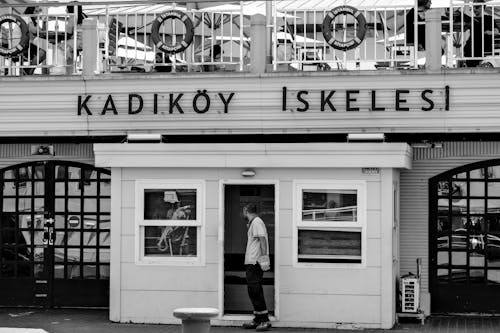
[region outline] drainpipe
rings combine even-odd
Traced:
[[[426,62],[425,66],[427,70],[434,71],[440,71],[442,65],[441,61],[442,57],[441,50],[441,33],[442,29],[441,14],[439,9],[431,9],[426,11],[425,16],[425,40],[426,58]]]
[[[251,67],[251,73],[261,74],[265,72],[266,68],[266,48],[267,44],[266,33],[266,17],[261,14],[256,14],[251,17],[251,49],[250,53]]]
[[[83,20],[82,27],[82,43],[83,47],[82,56],[83,61],[82,65],[83,69],[83,76],[92,76],[98,74],[98,68],[97,63],[98,59],[97,55],[98,47],[97,24],[97,20],[92,18],[87,18]]]

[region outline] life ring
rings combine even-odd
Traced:
[[[171,10],[166,12],[159,16],[153,21],[151,31],[151,37],[153,42],[159,50],[163,51],[163,52],[172,54],[181,52],[185,50],[192,42],[194,34],[194,28],[192,20],[188,16],[188,15],[180,11],[176,10]],[[163,40],[160,35],[160,27],[163,22],[168,19],[178,19],[183,22],[186,30],[186,33],[183,40],[179,42],[174,45],[167,45]]]
[[[29,43],[29,29],[28,25],[23,18],[17,15],[13,14],[6,14],[0,16],[0,26],[5,23],[9,23],[10,22],[18,25],[21,32],[20,40],[17,45],[13,45],[9,48],[5,47],[6,46],[0,44],[0,55],[7,57],[11,57],[17,55],[25,50]]]
[[[323,35],[327,43],[335,49],[344,51],[349,50],[355,48],[360,45],[364,38],[366,33],[366,20],[363,14],[357,9],[351,6],[345,5],[336,7],[329,12],[324,19],[322,25],[322,29]],[[356,36],[352,39],[348,41],[340,41],[335,39],[334,34],[332,28],[332,21],[334,21],[337,16],[342,14],[347,15],[352,15],[356,19],[358,28]]]

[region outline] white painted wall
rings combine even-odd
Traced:
[[[276,237],[277,273],[279,277],[278,304],[278,321],[275,326],[337,327],[342,324],[351,327],[368,327],[391,328],[394,321],[394,276],[392,238],[392,183],[398,180],[398,174],[389,169],[382,169],[380,174],[368,175],[362,174],[361,168],[333,168],[309,169],[303,168],[281,169],[259,168],[254,181],[278,181],[279,193],[278,201],[279,211],[277,217],[279,232]],[[113,222],[111,292],[110,318],[114,321],[144,323],[179,323],[172,315],[174,308],[208,306],[222,309],[219,299],[222,262],[218,252],[223,245],[218,231],[223,220],[220,197],[220,181],[225,180],[242,180],[240,168],[113,168],[113,209],[119,209],[111,215]],[[333,263],[330,267],[314,268],[294,267],[292,262],[293,206],[293,179],[361,180],[366,182],[367,206],[367,247],[366,267],[336,267]],[[206,262],[205,266],[189,267],[136,265],[134,261],[134,222],[135,180],[146,179],[204,179],[206,183],[206,243]]]

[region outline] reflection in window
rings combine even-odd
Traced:
[[[361,263],[361,232],[333,231],[307,230],[299,230],[298,235],[298,262],[338,262]]]
[[[357,195],[356,190],[334,190],[323,189],[319,190],[304,190],[302,198],[302,221],[344,221],[357,222]]]
[[[196,189],[146,189],[144,192],[144,220],[196,220]]]
[[[144,247],[144,252],[145,256],[176,257],[197,256],[197,227],[177,226],[145,226]]]
[[[203,260],[203,255],[200,242],[203,232],[202,214],[200,213],[203,182],[194,180],[157,181],[139,180],[137,184],[137,194],[139,202],[137,207],[138,225],[139,250],[135,260],[145,263],[163,263],[185,265],[201,264]]]
[[[471,182],[470,185],[470,196],[472,196],[481,197],[485,195],[485,182],[479,182],[475,181],[477,182]]]

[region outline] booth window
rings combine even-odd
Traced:
[[[136,214],[137,224],[136,237],[137,241],[136,258],[138,263],[167,264],[201,264],[202,255],[201,250],[201,244],[203,237],[202,207],[203,186],[202,182],[185,181],[181,182],[175,181],[137,181],[136,186],[137,191]]]
[[[364,217],[364,184],[353,182],[305,182],[296,184],[296,198],[295,213],[296,229],[294,241],[296,245],[296,263],[332,263],[359,264],[363,262],[365,224]]]

